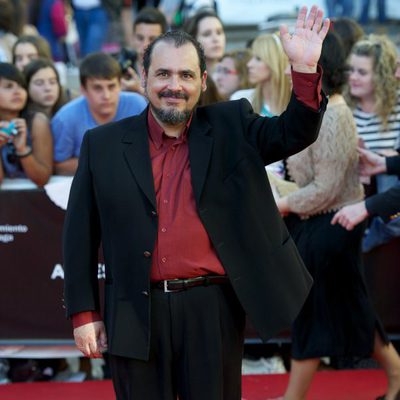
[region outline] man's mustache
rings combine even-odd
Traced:
[[[166,97],[182,99],[188,100],[188,96],[186,93],[179,91],[166,90],[161,92],[158,94],[159,98]]]

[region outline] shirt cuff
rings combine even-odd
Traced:
[[[292,75],[293,91],[297,99],[308,107],[317,112],[320,108],[320,104],[322,100],[321,90],[322,88],[322,67],[318,64],[316,73],[303,73],[295,71],[292,69],[291,73]]]
[[[86,312],[75,313],[77,314],[72,315],[72,321],[73,327],[74,329],[89,323],[100,321],[102,320],[102,319],[99,312],[95,311],[84,311]]]

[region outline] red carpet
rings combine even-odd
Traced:
[[[312,386],[310,394],[307,400],[373,400],[379,395],[384,393],[386,380],[382,371],[378,370],[357,370],[353,371],[330,371],[318,372]],[[0,385],[0,400],[110,400],[114,399],[111,381],[88,381],[83,383],[27,383]],[[288,374],[279,375],[255,375],[243,376],[243,400],[265,400],[282,395],[288,379]]]

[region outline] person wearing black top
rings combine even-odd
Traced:
[[[333,216],[332,224],[338,223],[348,230],[352,230],[355,226],[370,216],[380,216],[384,221],[388,221],[400,215],[400,184],[397,184],[385,192],[374,195],[360,202],[350,205],[344,207]],[[384,173],[400,176],[400,155],[388,157],[384,157],[376,153],[360,148],[360,173],[364,176],[369,176]]]

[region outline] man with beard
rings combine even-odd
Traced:
[[[177,31],[160,36],[147,49],[144,56],[144,86],[150,105],[141,115],[88,131],[83,141],[78,170],[72,186],[64,233],[66,314],[73,319],[75,341],[79,349],[88,357],[101,357],[101,353],[108,350],[114,386],[118,399],[183,400],[239,400],[241,396],[241,360],[246,312],[264,341],[290,325],[305,300],[311,281],[277,210],[263,166],[301,150],[316,139],[326,102],[320,91],[321,72],[317,72],[317,62],[329,23],[314,6],[307,17],[307,8],[303,7],[299,13],[295,33],[291,36],[285,27],[281,28],[282,43],[293,67],[294,94],[286,112],[281,117],[265,118],[253,113],[249,102],[242,100],[195,108],[201,93],[206,89],[206,72],[204,54],[196,41],[185,33]],[[104,324],[100,314],[97,278],[97,251],[101,240],[106,268]]]

